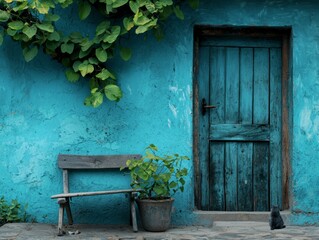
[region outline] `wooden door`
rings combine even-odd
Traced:
[[[271,205],[282,205],[282,168],[281,123],[282,116],[281,111],[281,72],[282,68],[281,49],[281,41],[272,39],[248,38],[232,38],[211,37],[200,40],[198,57],[199,65],[198,73],[200,110],[199,123],[199,156],[201,177],[200,204],[202,210],[227,211],[269,211]]]

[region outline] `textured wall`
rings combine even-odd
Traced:
[[[75,84],[68,83],[64,77],[63,68],[45,55],[40,55],[30,63],[25,63],[19,46],[8,39],[0,49],[0,174],[0,195],[4,194],[8,199],[17,197],[20,202],[29,204],[28,212],[40,222],[57,222],[57,204],[49,196],[62,191],[61,174],[56,165],[57,153],[93,154],[142,153],[145,146],[153,142],[165,153],[169,151],[192,156],[192,100],[193,26],[199,24],[246,26],[291,26],[293,34],[292,39],[292,86],[293,105],[289,107],[293,123],[291,127],[292,137],[291,158],[292,168],[291,201],[292,221],[299,224],[316,223],[319,219],[319,191],[317,186],[319,181],[318,143],[319,113],[319,45],[319,3],[315,1],[280,0],[275,1],[201,0],[201,7],[187,16],[183,23],[172,18],[166,28],[166,37],[162,42],[156,42],[151,35],[147,39],[132,37],[126,40],[133,46],[133,58],[128,62],[114,61],[112,65],[117,73],[125,97],[118,103],[107,102],[97,109],[84,107],[82,103],[89,90],[85,80]],[[121,196],[105,197],[73,199],[75,215],[81,215],[75,219],[81,222],[104,223],[128,223],[127,201]],[[79,178],[71,177],[76,183],[75,190],[86,189],[93,183],[95,189],[103,189],[106,185],[112,188],[129,186],[128,174],[111,172],[99,174],[89,174],[81,173]],[[174,222],[179,224],[192,223],[194,203],[192,165],[190,161],[189,166],[190,172],[186,192],[176,196]],[[68,28],[73,22],[68,22],[60,27]],[[112,176],[111,181],[106,178]]]

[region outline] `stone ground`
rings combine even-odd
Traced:
[[[239,222],[214,222],[212,227],[191,226],[183,227],[173,227],[166,232],[158,233],[145,232],[141,230],[137,233],[132,232],[132,229],[128,226],[116,226],[94,225],[75,225],[67,229],[68,234],[62,237],[56,236],[56,225],[33,223],[15,223],[3,225],[0,229],[0,240],[14,240],[61,239],[81,239],[104,240],[179,240],[192,240],[196,239],[200,240],[217,239],[279,239],[292,239],[296,240],[307,239],[319,239],[319,227],[313,226],[288,226],[284,229],[276,230],[271,231],[267,223],[263,222]],[[80,234],[70,235],[79,231]]]

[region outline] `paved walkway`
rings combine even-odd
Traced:
[[[307,227],[295,226],[288,226],[284,229],[271,231],[266,222],[215,222],[212,227],[205,227],[193,226],[172,228],[166,232],[160,233],[154,233],[142,231],[141,230],[137,233],[133,233],[130,227],[126,226],[75,225],[68,229],[69,234],[62,237],[56,236],[56,225],[32,223],[20,223],[6,224],[0,228],[0,240],[16,240],[65,239],[81,239],[104,240],[179,240],[187,240],[230,239],[289,239],[299,240],[302,239],[319,239],[319,227],[311,226]],[[69,235],[78,231],[80,231],[80,234]]]

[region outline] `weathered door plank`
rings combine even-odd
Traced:
[[[271,132],[270,137],[270,194],[270,205],[276,205],[282,208],[282,193],[281,189],[282,181],[281,175],[282,165],[281,156],[282,152],[281,137],[281,121],[282,117],[280,104],[281,100],[281,50],[273,47],[270,51],[270,111],[271,109],[270,116],[271,114],[270,123],[271,127],[270,132]]]
[[[265,48],[254,49],[254,91],[253,124],[269,124],[269,50]],[[269,210],[269,186],[268,182],[269,166],[268,160],[269,160],[269,143],[254,143],[254,156],[253,161],[254,163],[253,167],[254,171],[253,173],[254,179],[254,211],[265,211]]]
[[[225,107],[225,117],[226,123],[234,124],[238,123],[239,97],[239,48],[226,48],[226,78]],[[226,211],[236,211],[238,203],[237,200],[237,153],[238,145],[233,142],[226,142],[226,148],[225,171],[225,183],[226,205]]]
[[[211,129],[210,140],[215,141],[269,141],[269,125],[267,124],[213,124],[215,125],[211,125]]]
[[[238,207],[238,211],[252,211],[253,201],[252,203],[253,191],[252,161],[253,151],[253,143],[249,142],[243,142],[238,145]],[[239,123],[242,124],[252,124],[253,94],[253,48],[241,48],[240,55],[240,67],[241,65],[240,74],[240,100]]]
[[[200,148],[199,154],[201,174],[200,180],[201,182],[201,197],[200,201],[202,210],[209,210],[209,195],[210,191],[209,176],[209,147],[208,149],[209,143],[209,134],[207,130],[209,123],[209,119],[208,114],[204,115],[200,114],[199,119],[200,124],[199,129],[199,145],[200,143],[199,150]],[[209,71],[209,60],[210,52],[209,47],[203,47],[199,49],[199,61],[200,63],[198,76],[200,81],[205,84],[200,84],[199,89],[199,101],[201,102],[203,98],[209,100],[209,90],[208,86],[210,81],[209,78],[209,74],[207,74]]]
[[[210,90],[210,104],[216,105],[217,108],[210,110],[210,122],[220,124],[225,122],[225,59],[225,48],[217,48],[211,47],[211,55],[210,78],[211,83],[209,88]],[[215,142],[210,144],[210,184],[211,188],[210,197],[210,210],[225,210],[225,178],[224,174],[225,160],[225,142]]]

